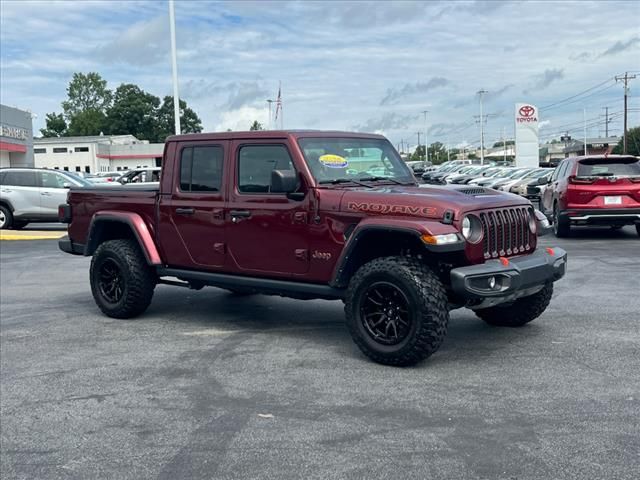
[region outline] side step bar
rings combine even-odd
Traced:
[[[333,288],[327,285],[295,282],[262,278],[241,276],[170,268],[160,267],[156,270],[159,277],[175,277],[188,282],[200,283],[211,286],[225,288],[246,288],[254,290],[259,293],[305,299],[327,299],[332,300],[344,298],[346,290]]]

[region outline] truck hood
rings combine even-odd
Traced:
[[[368,189],[364,188],[352,189],[347,190],[342,197],[340,204],[341,211],[350,213],[359,212],[376,215],[407,216],[426,218],[441,219],[447,210],[453,211],[455,219],[465,213],[478,210],[526,205],[531,204],[528,200],[516,195],[475,186],[458,185],[440,186],[390,186],[386,185]]]

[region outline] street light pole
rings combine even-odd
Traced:
[[[424,120],[425,140],[425,159],[428,163],[429,160],[428,149],[428,137],[427,120],[427,116],[428,110],[421,111],[424,115]]]
[[[180,111],[178,87],[177,61],[176,46],[175,21],[174,0],[169,0],[170,31],[171,41],[171,53],[172,63],[173,85],[174,109],[174,118],[175,134],[178,135],[181,133],[180,120]]]
[[[267,129],[270,130],[272,129],[272,103],[275,101],[271,99],[267,99],[266,101],[268,104],[268,120]]]

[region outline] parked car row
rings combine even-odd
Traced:
[[[445,185],[450,184],[467,184],[517,194],[528,199],[552,221],[555,234],[559,237],[567,236],[573,226],[588,225],[597,225],[621,228],[626,225],[634,225],[640,236],[640,159],[632,156],[604,155],[566,158],[554,169],[546,168],[507,167],[452,164],[442,166],[422,175],[422,180],[427,184]]]

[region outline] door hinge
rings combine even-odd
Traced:
[[[296,212],[294,213],[293,222],[296,223],[307,223],[307,213],[305,212]]]

